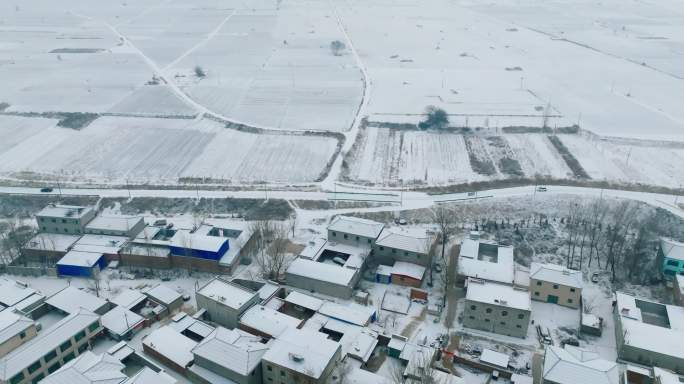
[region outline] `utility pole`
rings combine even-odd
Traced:
[[[631,155],[632,149],[634,148],[630,147],[628,151],[627,157],[626,160],[626,166],[628,166]]]
[[[127,178],[126,180],[126,186],[128,193],[129,200],[131,199],[131,195],[129,183]]]
[[[678,191],[675,196],[674,205],[677,206],[678,200],[679,195],[682,193],[682,185],[680,182],[679,186]]]

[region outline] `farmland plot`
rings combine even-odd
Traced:
[[[55,126],[56,120],[36,118],[1,118],[15,124],[9,128],[1,128],[8,138],[0,148],[0,174],[6,177],[40,179],[62,179],[76,182],[123,183],[127,182],[164,184],[177,183],[181,177],[202,179],[207,178],[244,182],[310,182],[319,177],[335,150],[337,142],[334,138],[300,135],[274,135],[247,133],[228,129],[211,120],[100,117],[87,127],[79,131]]]

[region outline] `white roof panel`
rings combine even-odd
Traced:
[[[290,265],[287,270],[287,274],[295,275],[339,285],[344,286],[350,286],[356,273],[356,270],[330,264],[300,258],[296,258]]]
[[[374,314],[376,310],[372,307],[367,307],[355,303],[351,303],[344,305],[332,302],[325,301],[319,310],[319,313],[354,325],[363,326],[367,325]]]
[[[327,338],[325,334],[304,329],[300,329],[290,328],[274,341],[270,348],[263,356],[263,360],[267,361],[314,378],[319,378],[340,348],[340,344]]]
[[[169,326],[164,326],[155,330],[145,337],[142,342],[149,348],[157,352],[181,367],[186,367],[192,362],[194,358],[191,350],[198,344],[189,338],[177,332]]]
[[[261,343],[261,338],[238,329],[230,330],[222,327],[218,327],[195,347],[192,352],[196,355],[201,357],[242,376],[247,376],[261,363],[261,358],[268,349],[266,344]]]
[[[510,284],[514,282],[514,262],[513,247],[497,245],[497,254],[496,261],[486,258],[479,259],[478,254],[480,243],[485,241],[466,239],[462,243],[458,263],[458,274],[464,276],[500,282]],[[495,245],[490,242],[489,245]]]
[[[66,266],[74,266],[91,268],[95,266],[98,262],[104,255],[101,253],[86,252],[82,251],[72,250],[65,254],[56,264]]]
[[[328,228],[328,230],[356,235],[374,239],[380,234],[384,226],[384,224],[370,220],[348,216],[336,216],[331,222]]]
[[[54,233],[41,233],[43,232],[37,234],[24,245],[24,249],[39,250],[61,252],[67,252],[72,245],[80,238],[80,236]]]
[[[423,266],[411,263],[396,261],[392,268],[392,274],[406,276],[418,280],[422,280],[426,270]]]
[[[583,284],[582,271],[571,270],[560,265],[552,264],[532,263],[530,269],[530,279],[533,279],[550,282],[573,288],[582,288]]]
[[[568,345],[566,345],[565,349],[554,346],[548,346],[546,350],[543,369],[543,378],[548,381],[560,384],[593,383],[592,384],[619,384],[619,370],[618,365],[614,362],[599,358],[598,354],[579,348]]]
[[[53,217],[66,218],[79,218],[91,211],[92,207],[81,206],[65,205],[54,204],[50,204],[44,208],[35,215],[38,216]]]
[[[181,298],[182,296],[181,294],[165,285],[160,284],[143,292],[145,294],[167,306]]]
[[[4,278],[0,278],[0,304],[6,307],[13,306],[32,295],[37,293],[37,291],[29,287],[16,282],[17,281]]]
[[[70,286],[56,293],[45,301],[52,306],[67,313],[76,313],[80,308],[84,308],[89,311],[96,312],[108,303],[106,301],[94,295],[90,294],[72,286]]]
[[[253,297],[258,296],[258,293],[250,290],[240,285],[219,279],[213,279],[197,292],[202,295],[212,299],[232,308],[239,309],[246,303],[250,301]]]
[[[192,234],[183,230],[178,230],[170,240],[170,244],[175,247],[205,251],[214,252],[218,252],[223,245],[228,241],[228,238],[215,236],[211,236],[199,234]]]
[[[483,349],[482,353],[480,357],[480,361],[489,364],[505,369],[508,367],[509,360],[509,356],[505,354],[488,349]]]
[[[120,336],[124,335],[144,321],[143,317],[123,307],[117,306],[102,316],[101,317],[101,322],[104,327],[112,333]]]
[[[261,305],[256,305],[245,312],[240,319],[240,323],[248,327],[259,331],[271,336],[276,337],[283,333],[287,328],[297,328],[302,322],[301,320]]]
[[[684,260],[684,243],[672,239],[666,238],[661,238],[660,245],[664,255],[668,258],[673,259],[680,260]]]
[[[529,291],[525,290],[517,289],[512,286],[479,280],[469,279],[467,287],[466,300],[478,302],[529,311],[531,307]]]
[[[102,215],[96,217],[86,225],[86,230],[122,231],[128,231],[131,229],[144,219],[140,216],[112,215]]]
[[[394,227],[385,227],[382,231],[376,241],[376,245],[386,247],[417,253],[426,254],[428,253],[431,245],[432,239],[424,229],[410,229]]]
[[[313,311],[318,311],[323,304],[324,301],[312,296],[301,293],[296,291],[291,291],[285,299],[286,302],[305,308],[309,309]]]

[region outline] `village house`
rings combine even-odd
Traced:
[[[620,292],[615,292],[614,314],[616,341],[618,357],[622,360],[644,365],[656,366],[684,374],[684,344],[680,343],[684,336],[684,307],[668,305],[642,299]]]
[[[185,375],[194,358],[192,350],[198,343],[178,332],[169,326],[162,326],[149,334],[142,339],[143,349],[145,353],[153,357],[159,361],[165,366],[177,372]]]
[[[353,291],[361,276],[360,269],[346,268],[338,265],[305,259],[306,258],[297,258],[291,263],[286,271],[286,280],[288,285],[308,291],[315,292],[339,298],[348,299],[352,297]]]
[[[36,221],[41,232],[59,233],[68,234],[81,234],[85,233],[85,226],[95,217],[96,213],[93,207],[50,204],[36,214]]]
[[[215,278],[206,284],[206,285],[196,292],[196,299],[198,307],[206,310],[207,319],[230,329],[237,328],[240,316],[251,307],[257,304],[260,300],[258,293],[235,283],[224,280],[219,278]]]
[[[91,234],[102,235],[121,236],[129,238],[133,238],[144,229],[145,223],[142,216],[110,215],[101,215],[92,219],[85,227],[85,233]]]
[[[513,254],[513,247],[500,245],[494,242],[481,239],[479,232],[474,231],[470,233],[468,238],[464,239],[460,246],[456,280],[459,282],[465,282],[468,278],[472,278],[508,284],[513,284],[515,280],[515,272]]]
[[[370,220],[347,216],[336,216],[331,222],[327,229],[328,233],[328,241],[344,243],[357,246],[364,246],[370,249],[384,228],[384,224]]]
[[[530,279],[529,288],[532,294],[532,299],[534,300],[557,304],[573,308],[579,308],[581,300],[581,296],[583,283],[581,271],[571,270],[562,266],[553,264],[548,264],[532,263],[530,270]]]
[[[526,337],[531,313],[531,305],[529,291],[508,285],[470,278],[467,282],[466,300],[463,315],[463,323],[465,327],[487,331],[504,335],[522,338]]]
[[[669,281],[673,280],[676,275],[684,274],[684,243],[668,238],[662,238],[661,237],[657,256],[662,268],[662,273],[664,278]]]
[[[39,381],[90,348],[90,340],[102,332],[102,327],[97,314],[84,309],[80,309],[64,318],[49,328],[41,331],[38,335],[0,359],[0,383],[23,384],[34,383]]]
[[[425,230],[416,228],[412,229],[393,227],[385,227],[376,240],[373,249],[373,256],[376,261],[382,264],[391,265],[398,261],[427,266],[431,266],[431,257],[430,252],[435,238]]]
[[[262,343],[261,338],[237,329],[231,330],[222,327],[218,327],[206,338],[199,343],[192,351],[194,358],[194,364],[188,369],[188,376],[196,384],[210,384],[226,382],[238,384],[262,384],[262,376],[261,359],[268,349],[268,344]]]
[[[38,328],[36,322],[10,309],[7,309],[0,312],[0,357],[4,356],[36,336],[38,332]]]
[[[542,384],[576,384],[580,383],[603,384],[620,384],[620,374],[618,364],[612,361],[601,359],[597,353],[569,345],[567,345],[563,348],[551,345],[546,347],[545,351],[543,367],[543,379]]]
[[[264,383],[296,384],[304,382],[312,384],[325,384],[331,375],[336,364],[341,358],[341,348],[340,344],[327,338],[325,334],[304,329],[292,329],[286,331],[273,341],[269,349],[262,357],[262,375]]]

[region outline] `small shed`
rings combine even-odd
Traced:
[[[143,328],[145,321],[143,317],[121,306],[117,306],[105,314],[101,318],[101,322],[103,326],[107,331],[110,336],[116,340],[120,340],[131,337],[135,332]]]
[[[168,286],[160,284],[147,290],[143,292],[147,297],[159,304],[161,304],[168,308],[170,312],[180,309],[183,303],[182,295]]]
[[[600,337],[602,333],[602,329],[603,319],[593,314],[581,313],[581,323],[580,332],[584,334]]]
[[[96,275],[106,266],[106,260],[103,253],[97,253],[72,250],[66,253],[56,264],[58,275],[63,276],[92,277]]]
[[[391,282],[394,284],[415,287],[420,287],[422,284],[423,278],[425,274],[426,268],[417,264],[406,262],[397,261],[391,269]]]
[[[509,356],[505,354],[488,349],[483,349],[482,353],[480,357],[480,361],[485,364],[491,366],[495,368],[503,369],[507,369],[509,362]]]
[[[376,270],[376,277],[375,279],[377,283],[388,284],[392,283],[391,282],[391,276],[393,267],[392,266],[384,265],[379,265]]]

